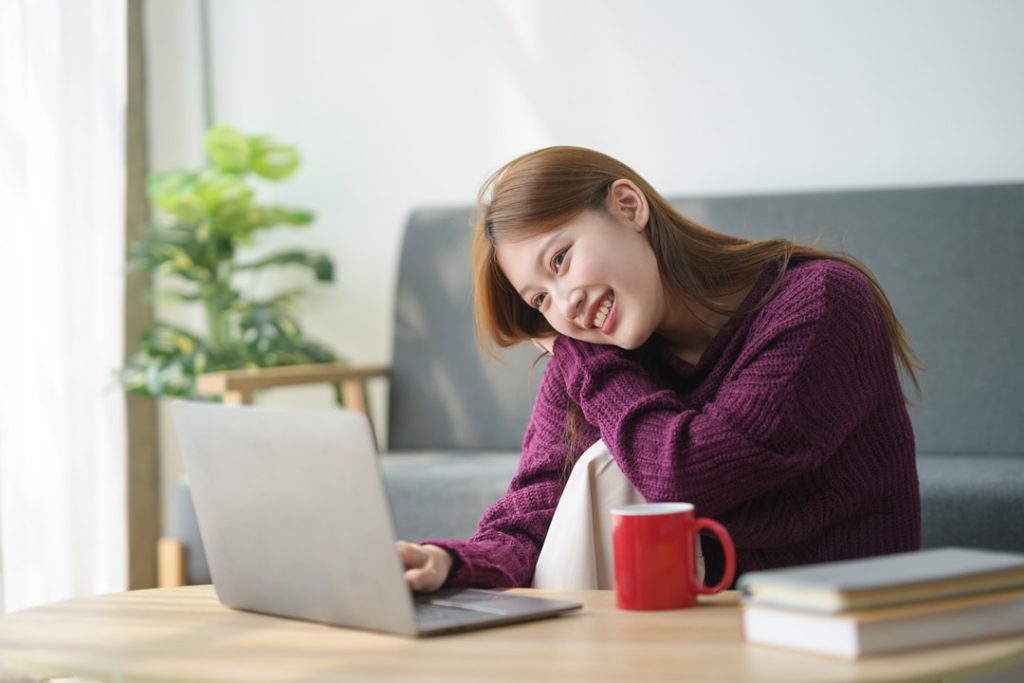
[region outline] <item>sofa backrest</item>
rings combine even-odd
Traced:
[[[1024,454],[1024,305],[1024,184],[843,191],[749,196],[676,198],[672,202],[684,215],[714,230],[759,239],[781,236],[841,249],[861,259],[878,277],[928,371],[920,373],[921,395],[912,413],[919,453]],[[389,419],[389,447],[395,449],[518,450],[544,363],[530,369],[538,353],[528,344],[503,352],[499,363],[481,352],[474,333],[470,263],[471,211],[469,207],[418,210],[409,219],[403,243],[396,294],[393,363]]]
[[[484,451],[518,451],[543,369],[543,361],[532,367],[540,353],[529,343],[501,351],[495,359],[486,354],[477,342],[472,306],[473,297],[471,267],[472,208],[466,207],[416,210],[408,221],[401,250],[396,293],[388,424],[388,448],[392,450],[421,449]]]

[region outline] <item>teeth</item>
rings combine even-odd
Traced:
[[[612,297],[608,297],[597,313],[594,320],[594,327],[599,328],[603,327],[606,320],[607,316],[611,309],[612,305]]]

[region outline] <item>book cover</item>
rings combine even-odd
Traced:
[[[757,604],[742,604],[743,637],[750,642],[776,646],[848,659],[1001,636],[1024,632],[1024,590],[985,594],[903,606],[835,614],[787,609]]]
[[[742,592],[744,602],[831,612],[902,604],[1011,589],[1024,586],[1024,554],[960,548],[942,548],[861,559],[747,573],[739,579],[737,586]]]

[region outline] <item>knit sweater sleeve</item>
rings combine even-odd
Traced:
[[[565,392],[565,382],[555,364],[548,363],[524,438],[522,454],[518,470],[511,482],[507,493],[484,514],[474,535],[467,541],[446,539],[422,541],[447,549],[453,556],[454,564],[446,586],[495,588],[500,587],[529,586],[539,553],[565,484],[564,470],[569,446],[565,434],[569,402]]]
[[[694,503],[701,515],[716,516],[825,463],[875,404],[879,376],[893,363],[891,347],[876,303],[859,273],[840,263],[793,277],[758,314],[750,326],[742,350],[712,399],[696,408],[686,405],[678,393],[655,382],[624,352],[614,347],[588,344],[563,337],[555,343],[555,357],[565,379],[569,398],[579,403],[587,421],[596,426],[626,476],[648,502],[682,500]],[[782,544],[790,539],[762,539]]]

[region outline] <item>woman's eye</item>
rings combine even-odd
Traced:
[[[539,293],[531,299],[531,305],[535,308],[539,309],[542,305],[547,295],[543,293]]]
[[[553,257],[552,261],[552,265],[553,269],[557,272],[560,268],[565,259],[566,251],[563,250],[559,252]]]

